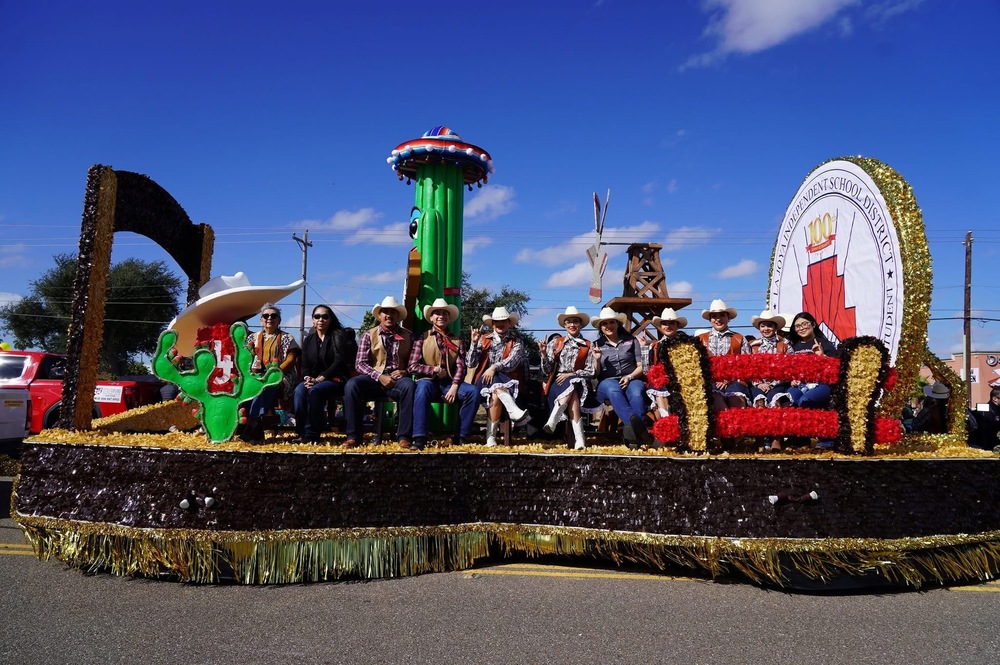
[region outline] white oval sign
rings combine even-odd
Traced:
[[[898,235],[883,195],[863,168],[851,162],[836,160],[821,165],[806,178],[787,209],[778,234],[773,256],[769,295],[769,309],[790,315],[806,310],[814,316],[827,336],[838,343],[852,336],[869,335],[882,340],[890,350],[891,364],[895,363],[901,333],[902,305],[904,300],[903,263]]]

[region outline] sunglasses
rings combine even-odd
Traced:
[[[330,315],[326,314],[315,314],[311,317],[315,320],[328,320],[331,318]]]
[[[275,313],[262,313],[261,316],[262,319],[279,319],[280,321],[280,315]]]

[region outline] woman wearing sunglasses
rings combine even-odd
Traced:
[[[296,362],[300,349],[293,336],[280,329],[281,316],[280,309],[272,303],[265,303],[260,310],[260,319],[262,330],[248,335],[244,346],[253,353],[254,357],[251,367],[251,372],[262,375],[270,365],[278,364],[284,376],[279,384],[266,387],[258,396],[253,399],[247,412],[247,421],[241,434],[243,440],[249,442],[263,441],[263,429],[260,418],[276,407],[280,398],[289,398],[296,383]]]
[[[297,431],[302,442],[317,443],[326,426],[324,411],[331,400],[343,398],[345,385],[354,367],[357,345],[354,330],[342,326],[332,309],[325,305],[317,305],[312,312],[313,327],[302,341],[302,380],[294,390],[294,412]]]
[[[793,318],[788,339],[791,345],[789,353],[810,353],[822,356],[836,357],[838,352],[834,343],[826,338],[814,316],[807,312],[800,312]],[[793,403],[798,407],[823,409],[828,407],[831,395],[831,386],[820,383],[807,383],[799,381],[792,381],[788,393]],[[833,439],[820,438],[816,447],[823,449],[833,448]],[[792,442],[797,445],[803,445],[803,440]]]

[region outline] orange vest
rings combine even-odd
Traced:
[[[547,380],[543,387],[543,394],[547,396],[550,388],[556,376],[559,362],[559,357],[567,339],[565,336],[556,338],[553,361],[553,365]],[[583,345],[578,350],[574,363],[574,371],[585,368],[587,355],[590,350],[590,342],[587,340],[583,340]]]

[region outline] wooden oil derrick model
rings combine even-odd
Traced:
[[[653,316],[659,316],[664,308],[669,307],[679,310],[692,302],[690,298],[673,298],[668,295],[665,273],[659,258],[659,252],[662,247],[660,243],[634,243],[627,249],[628,263],[624,276],[622,296],[611,299],[606,305],[612,309],[626,314],[631,323],[631,331],[634,336],[641,332],[649,339],[656,339],[658,334],[651,324]]]

